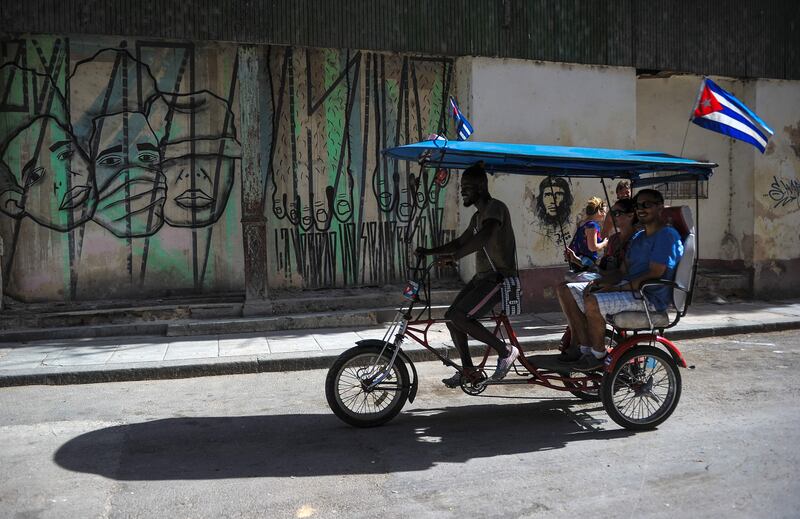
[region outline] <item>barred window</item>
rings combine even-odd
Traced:
[[[693,180],[675,181],[652,185],[651,188],[661,192],[665,200],[688,199],[694,199],[697,195],[697,198],[704,199],[708,199],[708,180],[702,180],[697,182]]]

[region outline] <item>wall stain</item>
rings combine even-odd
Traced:
[[[793,126],[788,126],[784,127],[784,131],[785,131],[788,137],[790,145],[796,156],[800,159],[800,121],[798,121],[797,125]]]

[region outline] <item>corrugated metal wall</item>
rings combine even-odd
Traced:
[[[339,0],[4,0],[0,5],[0,31],[7,33],[96,34],[191,40],[209,40],[413,52],[455,56],[466,55],[496,56],[566,62],[631,66],[636,68],[746,77],[800,79],[800,4],[793,0]]]

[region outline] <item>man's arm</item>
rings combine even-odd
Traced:
[[[427,249],[421,247],[416,250],[417,254],[422,255],[434,255],[438,256],[451,255],[453,260],[458,260],[483,248],[488,242],[492,235],[500,227],[500,222],[494,219],[483,221],[482,228],[478,233],[474,233],[470,227],[458,238],[448,243],[435,248]]]
[[[477,233],[475,233],[460,246],[454,253],[454,259],[459,259],[482,249],[488,242],[491,237],[499,228],[501,224],[498,220],[492,219],[488,220],[484,220],[482,224],[482,229]]]
[[[471,224],[462,234],[462,235],[449,242],[439,246],[431,248],[419,247],[415,250],[416,254],[421,256],[426,255],[442,255],[453,254],[461,248],[474,234]]]
[[[667,265],[654,262],[650,262],[648,271],[628,281],[628,283],[617,288],[617,290],[639,290],[640,287],[644,282],[655,279],[660,279],[665,273],[667,269]]]

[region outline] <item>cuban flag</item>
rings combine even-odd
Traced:
[[[449,99],[452,110],[452,115],[455,121],[457,137],[459,141],[467,140],[473,132],[473,127],[459,109],[457,104],[454,98],[450,95]]]
[[[700,95],[693,113],[692,122],[705,128],[751,144],[764,153],[769,138],[774,132],[766,123],[734,96],[720,87],[709,79],[705,78],[701,87]]]

